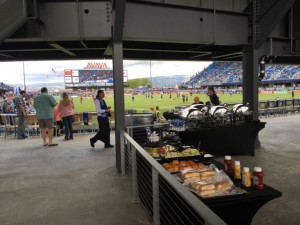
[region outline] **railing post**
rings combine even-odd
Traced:
[[[131,151],[132,168],[132,179],[133,195],[133,200],[134,202],[138,202],[138,191],[137,174],[137,166],[136,151],[135,147],[132,146]]]
[[[125,142],[124,135],[125,134],[121,133],[120,138],[120,146],[121,162],[121,174],[124,175],[125,175]],[[127,151],[128,153],[128,150]]]
[[[152,183],[153,201],[153,225],[160,225],[160,208],[159,191],[159,174],[157,170],[153,167],[152,168]]]

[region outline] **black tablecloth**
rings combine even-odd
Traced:
[[[197,147],[200,140],[200,150],[201,150],[214,155],[237,154],[243,154],[250,155],[254,156],[255,142],[257,136],[260,130],[264,128],[266,123],[264,122],[245,122],[233,125],[215,127],[211,128],[201,128],[194,130],[183,131],[179,132],[179,135],[182,139],[182,143],[187,145],[191,145]]]
[[[263,190],[257,190],[252,187],[247,188],[242,186],[242,188],[248,192],[247,194],[220,197],[201,199],[202,201],[227,223],[230,225],[250,225],[253,218],[256,213],[263,205],[271,200],[282,196],[281,192],[265,184]],[[224,165],[216,161],[212,162],[220,169],[224,169]],[[238,186],[241,181],[233,179],[234,183]]]

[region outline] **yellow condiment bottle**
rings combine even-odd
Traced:
[[[250,187],[251,185],[251,175],[249,169],[249,167],[243,167],[242,178],[242,185],[244,185],[246,187]]]
[[[234,178],[237,179],[241,179],[241,170],[240,161],[235,161],[234,164]]]

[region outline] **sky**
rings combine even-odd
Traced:
[[[153,77],[158,76],[187,75],[191,76],[202,70],[212,62],[198,62],[176,61],[151,61],[151,70],[150,67],[150,61],[124,60],[124,70],[128,70],[128,79],[150,77],[150,72]],[[112,68],[112,60],[68,60],[66,61],[24,61],[25,80],[26,84],[45,83],[53,83],[64,82],[64,69],[84,69],[88,63],[105,63],[108,67]],[[7,84],[24,84],[23,71],[23,64],[22,60],[17,62],[0,62],[0,82],[3,82]]]

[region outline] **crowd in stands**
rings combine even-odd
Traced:
[[[6,92],[14,90],[12,89],[14,88],[10,86],[5,84],[6,83],[0,82],[0,91]]]
[[[242,78],[243,70],[242,63],[236,62],[214,62],[207,67],[203,71],[199,72],[189,80],[186,84],[194,86],[201,85],[203,86],[208,85],[234,84],[239,84],[242,82]],[[295,80],[300,79],[300,66],[291,65],[287,66],[283,65],[267,65],[266,67],[264,79],[261,81],[274,81],[291,80]]]

